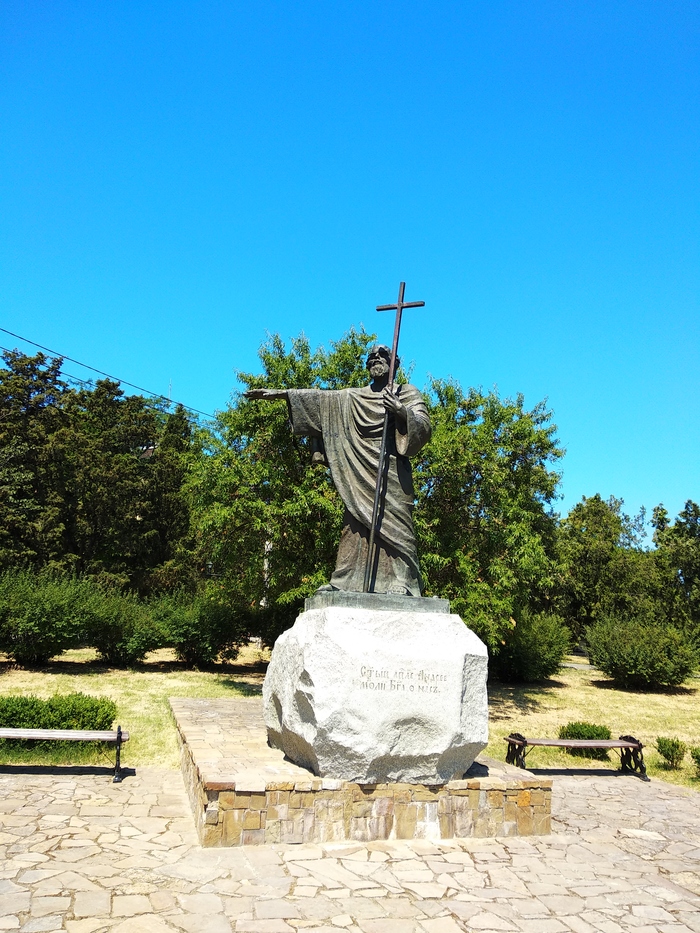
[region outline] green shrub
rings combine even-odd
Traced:
[[[164,633],[164,643],[174,648],[178,659],[192,666],[210,662],[216,653],[206,637],[199,639],[199,617],[194,598],[186,597],[183,593],[172,596],[162,596],[151,601],[149,605],[151,616]]]
[[[677,738],[673,737],[665,737],[659,736],[656,740],[655,745],[658,752],[665,760],[666,766],[672,769],[678,769],[680,768],[687,749],[687,745]]]
[[[654,689],[679,685],[693,672],[698,662],[697,651],[688,635],[676,628],[647,619],[623,619],[615,617],[604,617],[593,626],[587,636],[589,656],[592,663],[610,676],[623,688]]]
[[[696,770],[697,776],[700,777],[700,746],[691,746],[689,750],[690,754],[695,766]]]
[[[193,597],[183,592],[170,596],[164,596],[153,600],[148,606],[155,624],[163,633],[163,643],[174,648],[178,659],[193,667],[205,667],[219,658],[230,660],[236,657],[241,645],[247,643],[249,636],[245,618],[234,610],[219,586],[212,586],[203,593]]]
[[[111,730],[117,711],[116,705],[111,699],[91,696],[80,693],[62,695],[55,695],[46,700],[31,696],[0,696],[0,728],[70,729],[91,730]],[[2,745],[12,747],[43,747],[73,744],[68,742],[64,743],[15,740],[2,740]]]
[[[124,666],[141,660],[147,652],[161,646],[165,640],[164,634],[153,622],[151,615],[134,595],[121,593],[118,589],[101,586],[93,580],[54,576],[40,573],[10,571],[0,576],[0,648],[21,665],[40,665],[71,647],[81,644],[96,648],[101,658],[109,664]]]
[[[88,606],[92,593],[92,585],[74,578],[64,578],[24,571],[9,571],[0,576],[0,648],[20,665],[40,665],[80,642],[89,616]]]
[[[544,680],[557,672],[570,648],[570,638],[568,630],[560,618],[555,615],[543,613],[534,614],[524,613],[507,637],[505,643],[491,660],[491,670],[497,679],[508,682],[532,682]]]
[[[164,631],[147,607],[133,595],[112,591],[106,592],[96,588],[90,606],[90,614],[84,643],[97,649],[100,658],[109,664],[118,667],[124,667],[142,660],[148,652],[164,645],[166,640]]]
[[[189,666],[206,666],[218,658],[233,659],[249,638],[252,613],[233,608],[236,604],[219,585],[212,585],[201,594],[194,596],[184,593],[162,597],[145,604],[134,595],[89,579],[58,577],[28,572],[8,572],[0,577],[0,649],[22,665],[40,665],[69,648],[79,645],[94,647],[102,660],[111,665],[122,667],[138,663],[149,651],[170,645]]]
[[[249,638],[260,638],[262,643],[269,648],[273,647],[278,637],[285,631],[292,627],[304,606],[303,598],[283,603],[273,603],[262,608],[257,607],[253,610],[246,610],[239,607],[235,612],[240,625],[249,632]]]
[[[570,722],[559,729],[559,739],[608,740],[612,737],[610,730],[605,726],[582,721],[583,722]],[[589,758],[597,760],[609,760],[609,755],[606,749],[574,749],[567,749],[568,753],[574,756]]]

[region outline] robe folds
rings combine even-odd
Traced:
[[[367,387],[335,390],[291,389],[287,391],[290,418],[294,434],[321,438],[333,481],[345,506],[345,514],[336,567],[330,582],[335,589],[361,591],[363,587],[385,409],[381,393]],[[376,548],[372,579],[374,591],[421,596],[421,586],[413,522],[414,492],[409,457],[416,454],[430,439],[431,430],[427,408],[419,390],[406,384],[396,387],[396,394],[406,409],[406,430],[400,430],[390,414],[387,442],[388,465],[375,540]]]

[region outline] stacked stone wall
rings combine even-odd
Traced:
[[[316,777],[284,759],[280,751],[267,748],[261,718],[259,733],[241,725],[253,711],[255,700],[213,701],[171,700],[181,748],[181,766],[201,843],[206,847],[293,843],[308,843],[402,839],[439,839],[536,835],[550,833],[551,782],[500,762],[480,758],[475,770],[484,775],[437,785],[386,783],[370,785]],[[241,744],[241,769],[236,774],[231,738],[237,729]],[[278,779],[266,776],[272,770],[278,771]]]

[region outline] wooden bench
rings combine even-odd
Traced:
[[[41,729],[23,728],[0,728],[0,739],[46,741],[100,741],[115,744],[116,748],[116,761],[113,782],[120,783],[123,779],[120,757],[122,744],[129,740],[129,732],[123,731],[119,725],[116,731]]]
[[[616,740],[559,739],[537,738],[526,738],[518,733],[513,733],[504,739],[508,744],[506,763],[526,768],[525,759],[530,748],[537,746],[546,746],[573,749],[597,749],[614,750],[620,755],[621,767],[621,772],[635,772],[646,779],[646,769],[643,758],[643,743],[631,736],[621,736]]]

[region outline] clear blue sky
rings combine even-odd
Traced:
[[[407,280],[407,300],[425,299],[426,309],[405,313],[401,350],[421,387],[430,373],[537,402],[547,396],[565,448],[562,511],[594,492],[623,497],[629,511],[663,502],[674,515],[688,497],[700,501],[700,51],[700,8],[695,2],[580,0],[544,2],[253,2],[5,1],[0,9],[0,326],[146,388],[167,394],[207,412],[224,407],[235,384],[234,370],[256,368],[256,350],[268,331],[325,344],[360,322],[390,343],[393,321],[373,308],[394,300],[400,279]],[[31,348],[0,333],[4,346]]]

